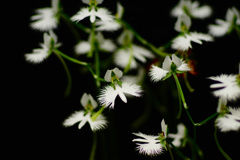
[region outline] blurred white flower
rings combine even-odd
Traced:
[[[86,111],[77,111],[75,112],[64,121],[63,124],[66,127],[72,126],[77,123],[79,122],[78,128],[80,129],[88,122],[92,131],[96,131],[102,129],[103,129],[107,126],[107,122],[106,118],[102,115],[101,114],[94,120],[91,118],[93,110],[97,107],[97,103],[90,94],[88,94],[84,93],[80,101],[85,110]]]
[[[44,42],[40,44],[41,48],[33,49],[33,53],[29,53],[25,54],[25,57],[28,62],[35,63],[39,63],[46,59],[51,53],[53,48],[56,48],[60,46],[62,44],[56,42],[58,41],[57,37],[54,33],[53,31],[50,31],[48,35],[48,33],[44,33],[43,36],[43,40]]]
[[[103,106],[111,108],[114,108],[115,102],[116,97],[119,96],[123,102],[127,103],[127,99],[125,94],[130,95],[137,97],[140,97],[142,91],[140,86],[126,82],[123,82],[119,81],[119,78],[121,78],[123,73],[117,68],[113,68],[115,69],[109,70],[107,71],[104,77],[104,78],[107,82],[111,82],[111,85],[106,86],[102,89],[101,89],[98,100],[99,100],[100,104]]]
[[[234,131],[238,131],[240,128],[240,108],[235,108],[229,107],[229,110],[228,108],[229,113],[227,113],[223,116],[216,119],[216,125],[220,130],[222,132]]]
[[[219,83],[215,83],[211,85],[210,84],[210,88],[216,89],[218,90],[213,91],[214,96],[215,96],[222,99],[223,101],[227,101],[227,100],[231,101],[236,100],[240,97],[240,88],[237,82],[237,75],[232,74],[230,75],[222,74],[219,76],[209,77],[209,79],[213,80],[218,82]]]
[[[178,17],[178,18],[175,24],[174,29],[179,32],[185,31],[186,29],[188,30],[190,28],[191,24],[191,19],[188,15],[184,14],[183,14],[179,16]]]
[[[34,29],[42,31],[49,31],[53,29],[57,28],[58,22],[59,22],[58,11],[59,0],[52,0],[52,7],[46,8],[37,9],[36,12],[37,14],[32,16],[31,19],[34,22],[30,23],[30,26]]]
[[[173,39],[171,47],[174,49],[182,51],[186,51],[190,48],[192,48],[191,42],[196,42],[194,43],[202,44],[202,40],[207,41],[213,41],[213,39],[210,35],[201,33],[193,32],[188,33],[190,34],[186,33],[185,33],[179,36],[174,39]]]
[[[132,133],[135,135],[141,138],[132,139],[133,142],[136,142],[137,147],[136,148],[137,152],[138,150],[140,154],[145,154],[151,156],[155,156],[160,154],[164,152],[164,148],[166,148],[165,144],[165,140],[167,137],[167,125],[165,123],[164,118],[161,123],[162,132],[158,136],[148,135],[144,134],[139,132],[140,133]]]
[[[182,143],[181,141],[186,135],[186,128],[184,124],[181,123],[177,125],[177,132],[176,134],[170,133],[168,134],[168,138],[173,138],[174,140],[172,141],[173,145],[177,147],[181,147]]]
[[[193,2],[190,0],[181,0],[178,5],[177,5],[172,9],[171,14],[172,16],[177,17],[180,15],[185,14],[186,14],[191,17],[196,18],[203,19],[208,17],[212,14],[212,10],[210,6],[206,5],[201,6],[200,7],[199,2],[195,1]]]
[[[176,72],[183,72],[190,71],[191,69],[183,60],[179,58],[174,54],[172,54],[172,58],[171,60],[169,56],[166,56],[162,64],[162,68],[160,68],[154,65],[152,65],[152,68],[151,68],[149,73],[150,77],[153,82],[157,82],[161,80],[165,77],[167,76],[167,74],[172,72],[172,68],[171,67],[173,62],[175,64],[176,68]]]
[[[102,33],[100,32],[98,32],[96,36],[96,40],[97,39],[99,44],[99,48],[101,51],[108,52],[112,52],[116,49],[116,45],[114,43],[111,39],[106,39],[104,38]],[[78,43],[75,47],[75,51],[76,53],[81,55],[84,54],[88,53],[91,49],[91,34],[88,40],[89,41],[82,41]]]
[[[114,21],[101,21],[97,20],[96,23],[97,28],[95,29],[98,31],[115,31],[121,28],[121,26],[120,21],[119,23],[117,19],[121,19],[124,11],[123,7],[118,1],[117,6],[117,12],[115,16],[116,19],[112,20]]]
[[[87,17],[91,17],[90,18],[91,23],[94,23],[96,19],[96,17],[97,17],[103,21],[113,21],[114,18],[108,10],[104,8],[98,8],[96,9],[93,5],[90,10],[90,8],[83,8],[73,16],[71,18],[72,21],[76,21],[78,22]]]
[[[214,36],[217,37],[224,36],[226,34],[231,32],[234,27],[232,26],[236,25],[240,25],[240,15],[239,11],[236,8],[232,7],[234,8],[229,8],[227,11],[225,20],[220,19],[216,19],[216,24],[213,24],[209,25],[209,33]]]
[[[133,46],[129,48],[122,48],[116,51],[114,55],[114,62],[118,67],[125,68],[128,64],[130,59],[130,69],[134,69],[137,68],[138,63],[136,62],[139,61],[143,63],[146,63],[147,59],[145,58],[147,58],[151,59],[155,57],[154,56],[150,51],[140,46],[135,45],[131,45]]]

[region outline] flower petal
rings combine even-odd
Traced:
[[[156,82],[157,82],[163,79],[169,71],[163,70],[163,69],[153,65],[152,66],[149,73],[151,81]]]

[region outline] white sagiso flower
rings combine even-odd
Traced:
[[[153,82],[157,82],[163,79],[167,76],[167,74],[172,72],[171,66],[173,62],[174,63],[176,67],[176,72],[183,72],[190,71],[191,69],[183,60],[179,58],[174,54],[172,54],[172,58],[171,60],[169,56],[166,56],[162,64],[162,68],[160,68],[154,65],[152,65],[152,68],[151,68],[149,73],[150,77]]]
[[[94,120],[91,118],[92,114],[91,112],[97,107],[97,103],[90,94],[88,94],[84,93],[80,101],[85,110],[86,111],[77,111],[67,118],[63,123],[64,126],[67,127],[71,126],[79,122],[78,128],[80,129],[88,122],[92,131],[96,131],[102,129],[103,129],[107,126],[107,122],[106,118],[102,115],[100,115]]]
[[[99,44],[99,48],[101,51],[108,52],[112,52],[116,49],[116,45],[114,43],[111,39],[106,39],[104,38],[102,33],[100,32],[98,32],[96,36],[97,39]],[[84,54],[88,53],[91,49],[91,35],[88,40],[89,41],[82,41],[78,43],[75,47],[75,51],[76,53],[81,55]]]
[[[184,137],[185,139],[186,133],[186,128],[184,124],[181,123],[177,125],[177,133],[175,134],[170,133],[168,134],[168,138],[173,138],[174,140],[172,141],[173,145],[177,147],[181,147],[182,142],[181,141]]]
[[[217,118],[216,121],[216,125],[220,130],[222,132],[234,131],[238,131],[240,128],[240,108],[235,108],[229,107],[228,111],[230,112],[228,113],[227,113],[222,117]]]
[[[155,156],[160,154],[164,152],[164,148],[166,148],[165,143],[166,142],[164,142],[167,137],[167,125],[165,123],[164,118],[161,123],[162,132],[158,136],[148,135],[144,134],[139,132],[140,133],[132,133],[135,135],[141,138],[132,139],[133,142],[136,142],[137,148],[136,146],[136,150],[138,150],[140,154],[145,154],[151,156]]]
[[[36,12],[37,14],[32,16],[31,19],[33,22],[29,25],[34,29],[36,29],[42,31],[49,31],[53,29],[56,29],[59,21],[59,18],[57,14],[58,14],[58,10],[59,0],[52,0],[52,7],[46,8],[37,9]]]
[[[202,44],[202,40],[207,41],[213,41],[213,39],[210,35],[201,33],[193,32],[188,33],[190,34],[186,33],[185,33],[175,38],[172,42],[171,48],[172,47],[174,49],[182,51],[186,51],[190,48],[192,48],[191,42],[196,42],[194,43]]]
[[[122,48],[116,51],[114,55],[114,62],[118,67],[125,68],[128,64],[130,59],[130,69],[134,69],[137,68],[138,63],[137,63],[136,59],[137,60],[143,63],[146,63],[146,58],[153,59],[154,57],[154,55],[148,50],[140,46],[135,45],[131,45],[133,46],[129,48]]]
[[[97,8],[96,10],[95,6],[90,7],[92,8],[83,8],[72,17],[71,18],[72,21],[76,21],[78,22],[87,17],[91,17],[90,18],[91,23],[94,23],[96,19],[96,17],[97,17],[103,21],[113,21],[114,18],[108,10],[104,8]]]
[[[216,24],[213,24],[209,25],[209,33],[214,36],[217,37],[224,36],[226,34],[231,32],[234,27],[232,26],[236,25],[240,25],[240,15],[239,11],[236,8],[232,7],[234,8],[229,8],[227,11],[225,20],[220,19],[216,19]]]
[[[123,102],[127,103],[127,99],[125,94],[130,95],[137,97],[140,97],[142,91],[140,86],[133,84],[125,82],[120,82],[119,79],[120,78],[122,77],[122,71],[121,71],[117,68],[113,68],[115,69],[109,70],[107,71],[104,78],[107,82],[111,82],[112,84],[108,86],[105,86],[102,90],[101,88],[100,94],[98,99],[101,105],[106,107],[113,108],[114,108],[115,102],[116,97],[119,96]]]
[[[57,42],[57,37],[54,33],[53,31],[50,31],[48,35],[48,33],[44,33],[43,38],[44,42],[40,44],[41,48],[33,49],[33,53],[29,53],[25,54],[25,57],[28,62],[35,63],[39,63],[46,59],[51,53],[53,48],[56,48],[60,46],[62,44],[58,43]],[[54,43],[51,42],[53,41]]]
[[[196,1],[192,2],[190,1],[192,0],[181,0],[178,5],[173,8],[171,12],[171,15],[175,17],[178,17],[179,15],[186,14],[191,17],[196,18],[203,19],[208,17],[212,14],[212,10],[210,6],[207,5],[199,6],[199,2]]]
[[[227,101],[227,100],[231,101],[236,100],[240,97],[240,88],[237,82],[237,75],[231,74],[232,75],[221,74],[220,76],[210,77],[208,78],[210,79],[219,82],[211,85],[210,84],[210,88],[216,89],[218,90],[213,91],[214,96],[221,98],[223,100]]]
[[[96,30],[99,31],[115,31],[121,28],[121,24],[116,20],[117,19],[121,19],[123,14],[124,10],[123,6],[118,2],[117,5],[117,14],[115,15],[116,19],[112,20],[114,21],[96,21],[96,26],[97,26]]]

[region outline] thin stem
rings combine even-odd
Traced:
[[[191,86],[189,82],[187,77],[187,73],[184,73],[184,81],[186,86],[190,92],[194,92],[194,90]]]
[[[169,146],[168,142],[166,140],[166,145],[167,149],[169,152],[171,159],[172,160],[174,160],[174,158],[170,147]]]
[[[222,154],[227,160],[232,160],[225,152],[222,148],[218,140],[217,135],[217,128],[215,125],[214,137],[216,144],[219,150]]]
[[[90,65],[86,62],[80,61],[65,54],[57,49],[54,49],[53,51],[61,56],[66,59],[74,63],[76,63],[83,66],[87,66]]]
[[[199,123],[195,123],[195,126],[200,126],[205,124],[206,123],[210,120],[216,117],[219,113],[214,113],[214,114],[210,116],[201,122]]]
[[[169,55],[171,54],[162,51],[156,47],[152,44],[150,43],[138,34],[127,22],[123,20],[119,20],[124,26],[130,30],[137,39],[138,41],[142,43],[142,44],[147,46],[155,53],[160,56],[164,57],[168,55]]]
[[[184,108],[187,109],[188,108],[186,103],[184,95],[182,90],[181,85],[176,74],[177,73],[173,73],[174,78],[177,86],[177,88],[182,100]]]
[[[191,159],[183,155],[183,153],[176,147],[175,147],[169,139],[166,139],[167,143],[175,150],[178,155],[178,157],[179,155],[181,159],[185,160],[189,160]]]
[[[97,133],[95,132],[93,132],[93,141],[92,148],[90,154],[89,160],[95,160],[95,156],[97,145]]]
[[[130,69],[133,57],[133,49],[131,44],[130,46],[129,50],[130,48],[130,53],[128,62],[125,68],[124,69],[124,73],[127,73],[129,70]]]
[[[68,96],[69,96],[72,86],[72,80],[71,75],[67,66],[65,62],[61,56],[57,53],[56,53],[54,49],[54,54],[56,55],[63,65],[64,68],[67,75],[68,83],[65,93],[66,98]]]
[[[97,112],[92,115],[92,118],[91,116],[92,121],[95,121],[97,117],[101,114],[102,114],[103,110],[104,112],[105,107],[103,105]]]

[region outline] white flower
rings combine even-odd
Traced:
[[[79,122],[78,129],[80,129],[88,122],[92,131],[96,131],[102,129],[103,129],[107,126],[107,122],[105,117],[103,115],[99,115],[96,119],[96,120],[93,121],[91,118],[91,113],[87,113],[86,116],[84,111],[77,111],[74,113],[63,122],[63,125],[66,127],[72,126],[77,123]]]
[[[33,49],[33,53],[29,53],[25,54],[25,56],[26,60],[32,63],[39,63],[43,61],[45,59],[51,54],[51,50],[52,48],[56,48],[60,46],[62,44],[58,43],[57,42],[57,36],[53,33],[55,32],[50,31],[48,35],[48,33],[44,33],[43,37],[44,41],[44,42],[40,44],[41,48]],[[53,41],[54,43],[51,42]]]
[[[115,102],[116,97],[119,96],[123,102],[127,103],[127,99],[125,94],[131,95],[136,97],[140,97],[142,91],[140,86],[133,84],[125,82],[122,82],[121,86],[117,84],[116,83],[114,87],[110,85],[109,86],[105,86],[102,90],[101,88],[100,94],[98,99],[101,105],[107,107],[114,108]]]
[[[133,142],[138,142],[135,144],[139,146],[136,147],[136,150],[138,150],[140,154],[145,154],[151,156],[153,156],[161,154],[164,150],[164,148],[160,142],[159,137],[159,136],[148,135],[138,132],[140,133],[132,133],[135,135],[139,137],[141,138],[139,138],[133,139]]]
[[[139,132],[140,133],[132,133],[135,135],[141,138],[132,139],[133,142],[137,142],[136,145],[137,145],[136,150],[138,150],[140,154],[145,154],[151,156],[155,156],[161,154],[164,150],[165,147],[166,149],[165,143],[166,142],[164,142],[167,137],[167,125],[165,123],[164,118],[161,123],[162,132],[158,136],[148,135],[144,134]]]
[[[63,123],[64,126],[67,127],[71,126],[79,122],[78,128],[80,129],[88,122],[92,131],[96,131],[104,128],[107,126],[107,122],[106,118],[102,115],[101,114],[94,120],[91,118],[93,110],[97,107],[97,103],[90,94],[88,94],[84,93],[80,101],[81,105],[84,107],[85,111],[77,111],[67,118]]]
[[[101,88],[100,94],[98,99],[101,105],[107,107],[114,108],[115,102],[116,97],[119,96],[123,102],[127,103],[127,99],[125,94],[130,95],[137,97],[140,97],[142,91],[140,86],[126,82],[121,82],[120,83],[119,78],[121,78],[123,74],[122,71],[117,68],[113,68],[115,69],[109,70],[107,71],[104,77],[104,78],[107,82],[111,82],[112,84],[108,86],[105,86],[102,90]]]
[[[96,18],[97,17],[101,19],[103,21],[113,21],[114,18],[108,10],[104,8],[98,8],[97,11],[93,5],[91,9],[87,8],[83,8],[78,12],[70,19],[73,21],[77,21],[77,22],[87,17],[90,17],[90,20],[92,23],[95,22]]]
[[[181,32],[184,30],[182,28],[184,24],[184,27],[187,27],[187,29],[189,29],[191,25],[191,20],[189,16],[185,14],[178,16],[178,18],[175,24],[174,29],[179,32]]]
[[[162,64],[162,68],[157,67],[157,66],[152,65],[152,69],[151,67],[149,74],[152,81],[155,82],[162,80],[167,74],[172,72],[171,67],[171,66],[173,62],[176,66],[176,71],[184,72],[188,71],[192,70],[191,69],[183,60],[179,58],[174,54],[172,54],[172,58],[171,60],[169,56],[166,56]]]
[[[240,15],[239,11],[235,8],[234,7],[232,8],[230,10],[230,7],[227,11],[225,20],[220,19],[216,19],[216,24],[213,24],[209,25],[209,33],[216,37],[224,36],[225,34],[229,33],[233,29],[233,25],[235,25],[234,23],[237,23],[235,24],[240,25]],[[234,21],[236,17],[236,21],[234,22]]]
[[[48,8],[44,8],[38,9],[36,11],[37,14],[32,16],[31,19],[33,22],[29,25],[34,29],[36,29],[42,31],[49,31],[53,29],[57,28],[57,27],[59,20],[58,15],[57,17],[58,9],[59,0],[52,0],[52,7]]]
[[[96,36],[97,39],[99,44],[99,49],[106,52],[112,52],[116,49],[116,45],[114,44],[112,40],[108,39],[104,39],[104,38],[101,32],[98,32]],[[88,53],[91,49],[91,35],[88,40],[89,41],[82,41],[78,43],[75,47],[75,52],[78,54],[84,54]]]
[[[168,138],[173,138],[174,140],[172,142],[174,146],[179,147],[180,147],[182,143],[181,144],[181,140],[185,137],[185,132],[186,128],[184,124],[181,123],[177,125],[177,133],[175,134],[170,133],[168,134]]]
[[[96,26],[97,26],[96,30],[99,31],[115,31],[121,28],[121,24],[115,19],[112,21],[96,21]],[[118,19],[121,19],[124,11],[123,7],[118,1],[117,6],[117,14],[114,16]]]
[[[226,101],[228,100],[230,101],[235,100],[240,97],[240,88],[237,82],[237,75],[231,75],[221,74],[220,76],[210,77],[208,78],[210,79],[218,82],[220,83],[217,83],[210,85],[210,88],[216,89],[218,90],[213,91],[214,96],[221,98],[221,99]]]
[[[122,68],[125,68],[128,64],[130,59],[130,69],[134,69],[137,68],[137,64],[138,64],[136,60],[137,60],[143,63],[146,63],[147,60],[145,59],[147,58],[151,59],[154,58],[154,55],[148,50],[140,46],[134,45],[133,44],[131,48],[123,48],[116,51],[114,55],[114,61],[116,65]]]
[[[119,79],[122,77],[123,73],[123,72],[116,67],[114,69],[108,70],[107,71],[104,77],[104,79],[108,82],[112,82],[114,78],[115,80],[116,78]]]
[[[190,1],[192,0],[181,0],[178,5],[173,8],[171,12],[171,15],[175,17],[178,17],[179,15],[186,14],[190,16],[190,17],[203,19],[208,17],[212,14],[212,10],[210,6],[207,5],[199,6],[199,2],[196,1],[192,2]]]
[[[194,43],[202,44],[202,40],[207,41],[213,41],[213,39],[210,35],[201,33],[194,32],[190,32],[189,34],[186,33],[175,38],[172,42],[173,44],[171,46],[172,48],[177,50],[186,51],[190,48],[192,48],[191,42],[196,42]]]
[[[231,113],[227,113],[222,117],[220,117],[216,119],[216,125],[220,130],[222,132],[234,131],[238,131],[240,128],[240,108],[235,108],[229,107],[229,112]]]

